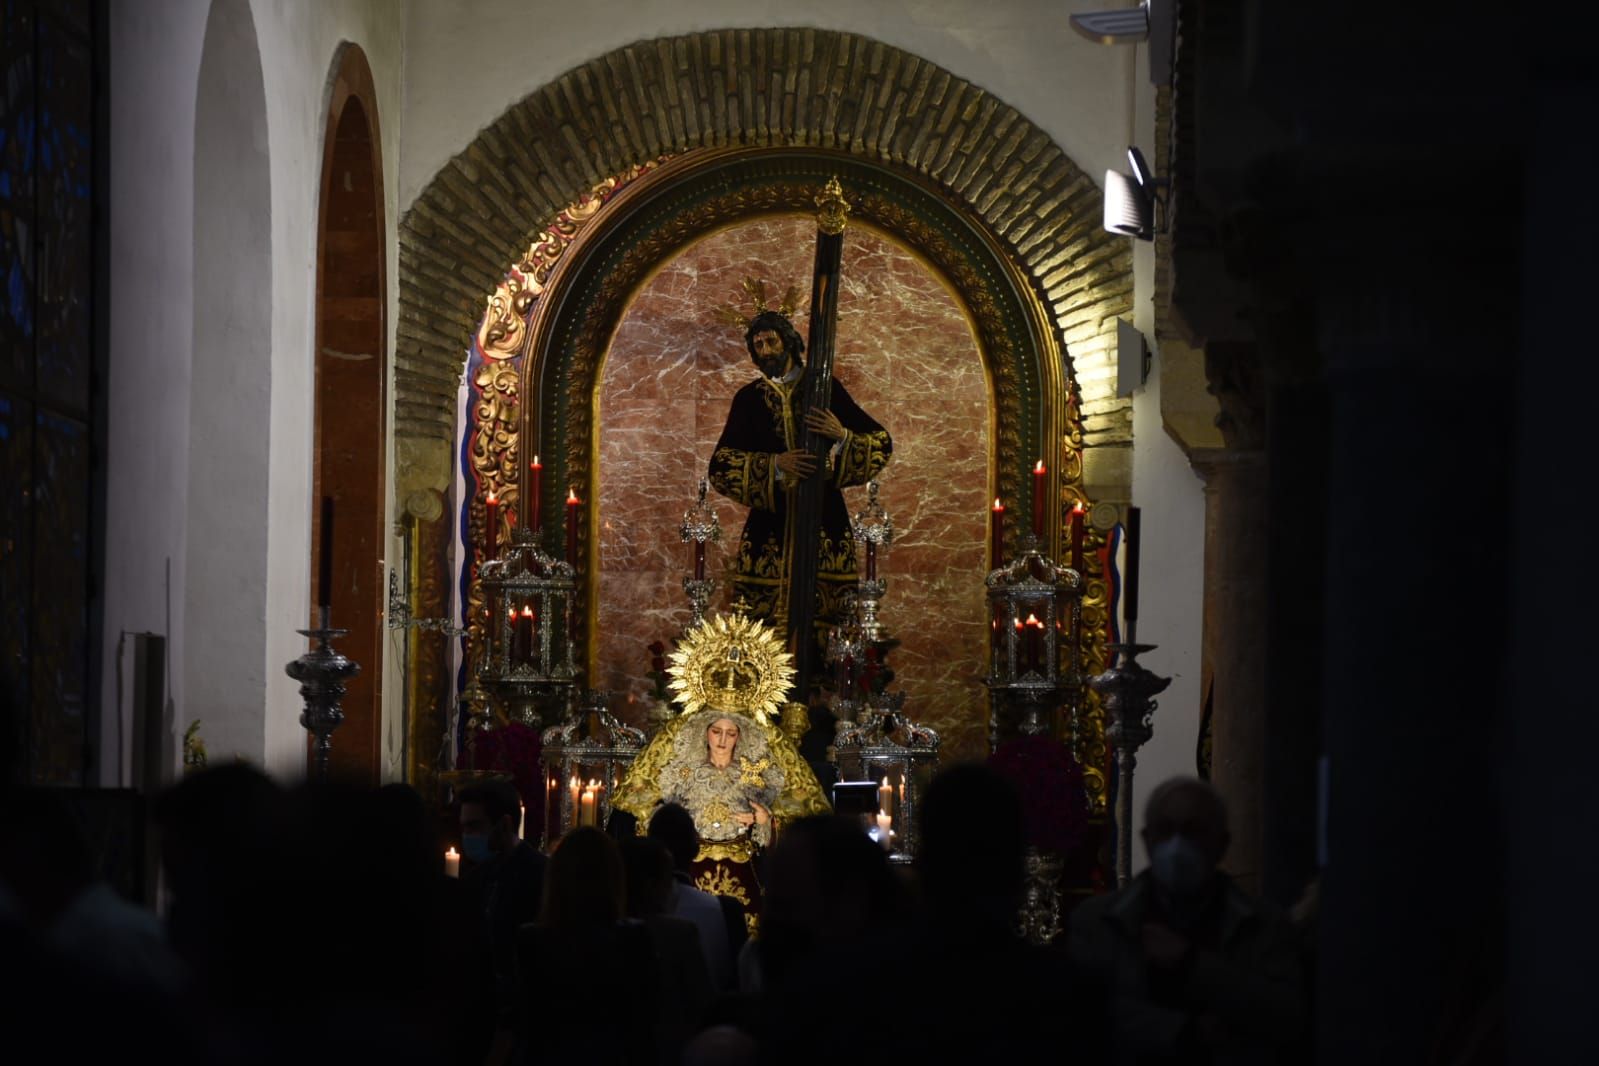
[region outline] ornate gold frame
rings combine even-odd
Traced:
[[[597,386],[609,343],[634,296],[658,267],[683,247],[715,230],[761,215],[811,210],[815,193],[833,173],[842,179],[853,219],[889,234],[916,254],[954,292],[974,331],[990,384],[994,431],[990,494],[1020,501],[1029,493],[1032,459],[1045,457],[1055,497],[1046,534],[1053,554],[1060,552],[1062,518],[1075,501],[1089,504],[1082,488],[1082,429],[1056,316],[1010,250],[953,196],[907,168],[823,148],[765,148],[701,149],[653,163],[601,184],[592,196],[562,215],[571,222],[540,241],[491,298],[478,340],[490,362],[478,372],[493,410],[479,412],[488,433],[475,465],[507,490],[501,497],[527,519],[527,502],[515,489],[524,455],[535,452],[546,458],[544,514],[556,515],[569,484],[588,502],[596,498]],[[1090,796],[1101,810],[1105,795],[1103,717],[1092,699],[1080,724]],[[1088,671],[1103,669],[1105,586],[1092,551],[1083,622],[1093,636],[1084,654]],[[597,575],[587,566],[577,611],[583,640],[592,631]],[[597,541],[597,509],[586,507],[578,554],[586,558]]]

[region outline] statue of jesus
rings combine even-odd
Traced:
[[[738,547],[734,593],[748,604],[750,616],[769,621],[780,630],[786,626],[793,527],[790,499],[799,482],[813,475],[826,478],[818,542],[811,548],[818,556],[815,621],[819,633],[844,619],[847,592],[857,581],[855,547],[841,488],[863,484],[877,476],[892,455],[892,440],[887,430],[860,408],[836,379],[832,381],[829,409],[812,411],[801,424],[798,413],[805,343],[788,318],[776,310],[762,310],[748,323],[744,342],[761,376],[736,392],[723,431],[710,461],[709,480],[718,492],[750,508]],[[821,464],[800,445],[806,427],[834,443]]]

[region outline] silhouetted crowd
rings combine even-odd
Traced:
[[[165,884],[163,914],[126,902],[97,878],[94,852],[60,792],[15,791],[0,806],[0,1004],[11,1049],[34,1048],[54,1062],[158,1059],[170,1063],[379,1063],[786,1064],[839,1060],[889,1062],[1267,1063],[1305,1060],[1308,903],[1297,921],[1243,892],[1217,869],[1227,844],[1226,812],[1211,786],[1185,778],[1161,784],[1148,799],[1143,832],[1151,867],[1120,890],[1082,900],[1051,947],[1031,947],[1016,934],[1025,859],[1020,803],[1005,779],[976,764],[947,768],[924,795],[916,863],[898,867],[854,820],[821,816],[786,825],[759,865],[763,908],[753,936],[739,904],[696,887],[688,873],[699,843],[687,811],[666,805],[644,827],[572,830],[546,855],[518,836],[519,800],[510,783],[477,783],[458,794],[461,876],[446,875],[440,827],[428,805],[409,787],[282,786],[242,763],[193,773],[157,799],[153,811]]]

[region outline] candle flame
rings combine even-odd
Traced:
[[[1030,613],[1026,621],[1026,624],[1040,628],[1044,628],[1042,624],[1037,618],[1035,614]]]
[[[521,613],[523,617],[532,618],[535,616],[532,607],[529,605],[525,605]]]
[[[1034,473],[1037,474],[1046,472],[1046,468],[1044,463],[1041,459],[1037,461],[1034,469]]]
[[[1079,500],[1074,502],[1073,511],[1080,514],[1084,512],[1083,502]]]
[[[459,858],[458,852],[453,847],[447,848],[446,857],[449,858]]]
[[[575,774],[571,778],[569,787],[575,789],[579,787],[579,781]]]
[[[1023,630],[1024,624],[1020,618],[1013,619],[1015,628],[1018,631]]]
[[[997,512],[1002,512],[1004,508],[1001,502],[1000,498],[996,497],[993,502],[992,509]]]
[[[575,488],[569,488],[569,493],[567,499],[567,504],[576,504],[580,502],[575,493]]]
[[[494,492],[490,491],[487,496],[486,502],[490,506],[498,506],[498,500]]]
[[[532,460],[531,467],[535,469],[542,469],[539,455],[535,454]]]
[[[887,789],[888,788],[888,784],[887,780],[886,775],[882,778],[881,787]]]
[[[517,613],[514,607],[508,610],[508,617],[514,621],[517,616]]]

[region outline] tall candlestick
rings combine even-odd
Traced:
[[[1005,508],[996,496],[991,509],[991,568],[996,569],[1002,566],[1004,562],[1003,539],[1003,527]]]
[[[458,878],[460,871],[460,854],[452,847],[446,850],[444,858],[446,876],[453,878]]]
[[[566,523],[566,560],[572,567],[577,567],[578,549],[578,514],[581,504],[573,489],[569,489],[569,493],[566,503],[567,510]]]
[[[1083,572],[1083,542],[1085,513],[1080,502],[1074,505],[1071,514],[1071,567],[1080,574]]]
[[[1140,548],[1140,509],[1135,506],[1129,506],[1126,518],[1126,573],[1124,583],[1124,617],[1129,622],[1137,621],[1138,601],[1138,583]]]
[[[329,606],[331,601],[332,571],[334,532],[334,512],[333,497],[323,496],[321,502],[319,564],[318,605],[324,607]]]
[[[705,574],[706,552],[705,541],[694,539],[694,580],[704,580]]]
[[[484,552],[485,560],[494,558],[496,554],[499,519],[499,502],[494,493],[490,492],[487,496],[485,502],[485,536],[484,540],[485,548]]]
[[[877,547],[875,542],[869,539],[866,543],[865,563],[866,571],[866,579],[870,581],[876,579]]]
[[[1033,472],[1034,481],[1033,488],[1033,533],[1041,539],[1045,534],[1047,470],[1043,461],[1038,459]]]
[[[528,502],[530,510],[529,527],[532,532],[536,534],[542,532],[542,484],[543,468],[539,456],[535,455],[530,466],[531,481]]]

